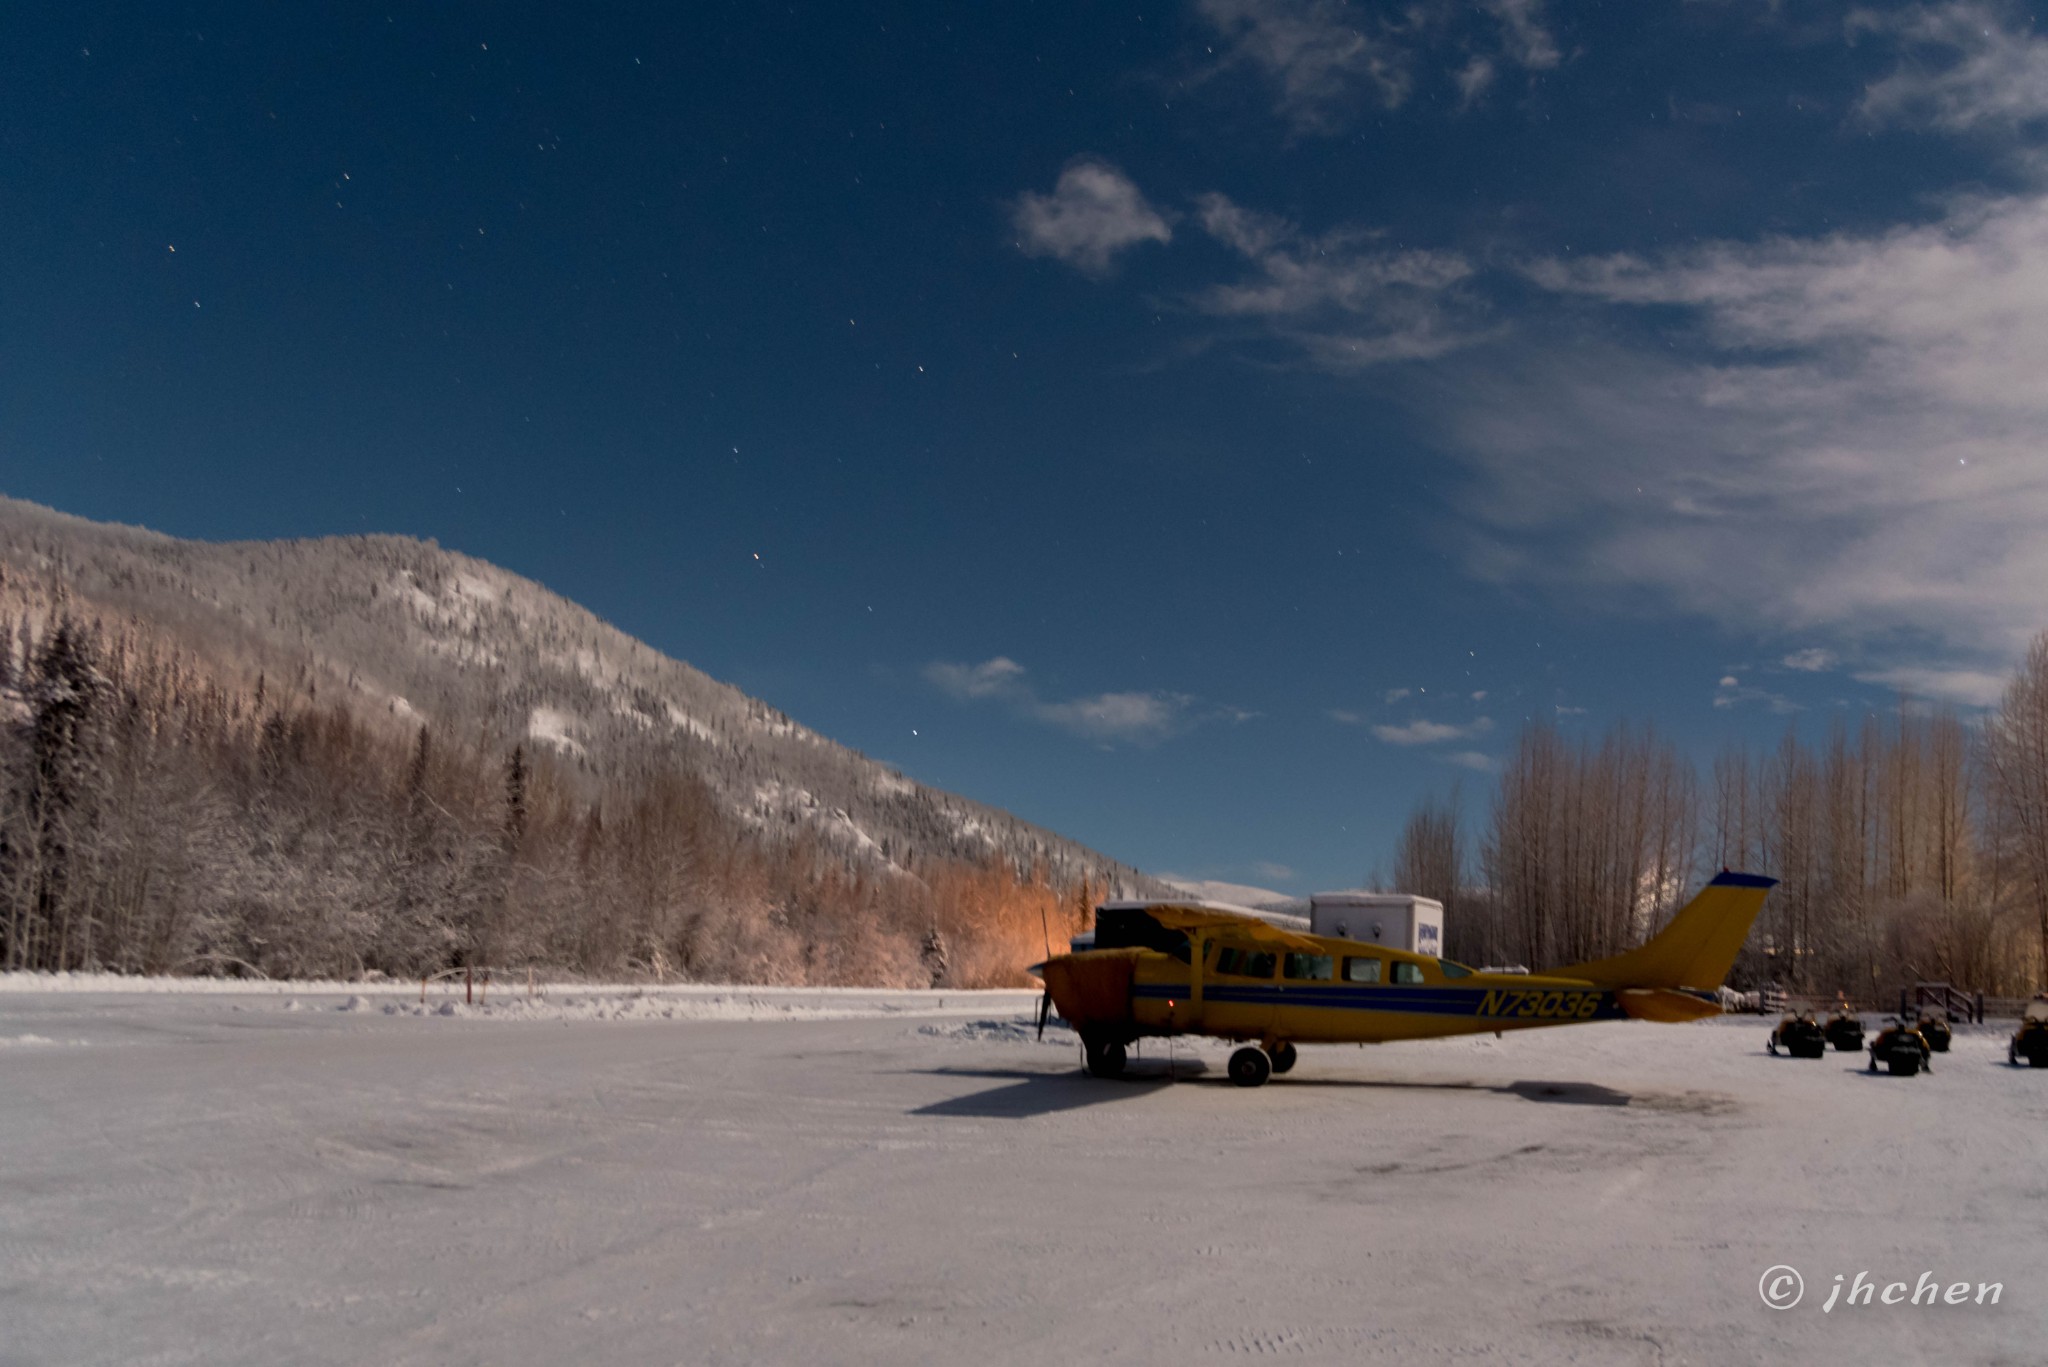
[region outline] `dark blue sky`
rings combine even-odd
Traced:
[[[2028,634],[2048,623],[2048,212],[2042,199],[2048,48],[2022,5],[1410,4],[1180,0],[1153,8],[1025,5],[442,7],[436,14],[329,7],[43,5],[15,11],[0,84],[0,490],[81,514],[214,539],[382,530],[429,537],[524,573],[846,743],[1153,869],[1296,890],[1352,882],[1385,857],[1410,802],[1459,780],[1477,810],[1493,763],[1527,718],[1596,733],[1618,718],[1652,723],[1699,755],[1919,695],[1981,705]]]

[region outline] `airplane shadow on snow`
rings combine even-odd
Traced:
[[[1076,1071],[1052,1073],[1015,1069],[938,1068],[924,1071],[936,1076],[1002,1079],[1005,1084],[972,1094],[948,1099],[912,1110],[913,1115],[983,1118],[1023,1118],[1138,1097],[1177,1083],[1230,1087],[1227,1076],[1210,1072],[1199,1059],[1133,1059],[1122,1080],[1099,1080]],[[1631,1094],[1596,1084],[1570,1081],[1523,1080],[1502,1085],[1463,1081],[1431,1082],[1297,1076],[1275,1080],[1267,1086],[1278,1089],[1458,1091],[1495,1094],[1554,1104],[1624,1107],[1637,1099]]]

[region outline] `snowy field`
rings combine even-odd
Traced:
[[[2006,1068],[2002,1032],[1963,1033],[1926,1078],[1868,1076],[1858,1055],[1803,1062],[1764,1055],[1765,1022],[1752,1018],[1683,1026],[1614,1023],[1479,1040],[1305,1050],[1297,1073],[1251,1092],[1221,1082],[1221,1050],[1149,1051],[1134,1082],[1079,1077],[1071,1035],[1030,1038],[1030,995],[575,989],[475,1008],[409,991],[38,992],[0,982],[0,1364],[1012,1363],[1222,1361],[1248,1355],[1310,1361],[1680,1364],[2044,1363],[2048,1354],[2048,1072]],[[1873,1283],[1970,1283],[1968,1304],[1821,1307],[1836,1275],[1867,1270]],[[1758,1281],[1776,1263],[1802,1272],[1807,1295],[1787,1311],[1765,1307]],[[1998,1305],[1975,1304],[1978,1282],[2004,1283]]]

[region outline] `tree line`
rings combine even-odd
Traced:
[[[1814,744],[1789,729],[1779,745],[1762,751],[1730,746],[1704,771],[1651,729],[1617,724],[1598,737],[1570,737],[1552,724],[1528,726],[1504,760],[1476,837],[1468,836],[1457,796],[1427,798],[1410,813],[1394,853],[1392,884],[1444,901],[1449,954],[1474,964],[1554,966],[1618,952],[1657,930],[1713,871],[1729,867],[1779,878],[1731,978],[1738,986],[1780,985],[1797,992],[1882,1000],[1903,981],[1940,980],[1998,995],[2025,995],[2048,985],[2048,632],[2034,640],[1998,707],[1979,719],[1902,700],[1890,715],[1838,721]]]
[[[1085,926],[1097,889],[1002,857],[862,860],[791,823],[753,821],[720,805],[704,777],[672,763],[595,781],[561,756],[510,743],[485,725],[463,734],[426,723],[402,737],[383,717],[374,726],[303,678],[234,684],[144,625],[26,618],[0,624],[0,969],[406,978],[462,966],[757,983],[975,987],[1026,983],[1019,969]]]

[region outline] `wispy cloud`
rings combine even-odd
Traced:
[[[1219,709],[1204,716],[1191,695],[1164,691],[1123,691],[1063,700],[1042,699],[1026,677],[1025,668],[1007,657],[999,656],[976,665],[935,661],[923,670],[927,681],[949,696],[962,701],[997,700],[1017,714],[1068,733],[1099,742],[1158,743],[1200,722],[1223,717],[1240,720],[1256,715],[1235,709]]]
[[[940,662],[929,665],[925,671],[927,679],[945,692],[957,698],[968,699],[1002,696],[1022,687],[1023,666],[1006,657],[998,656],[977,665],[969,665]]]
[[[1117,168],[1101,160],[1082,158],[1065,168],[1051,193],[1024,192],[1014,204],[1012,217],[1018,248],[1028,256],[1050,256],[1091,275],[1107,275],[1120,252],[1142,242],[1169,242],[1173,233],[1166,217],[1149,203],[1135,184]]]
[[[1711,705],[1718,709],[1730,709],[1749,704],[1760,705],[1777,714],[1789,714],[1802,710],[1801,706],[1787,698],[1758,687],[1745,685],[1735,675],[1724,675],[1719,679]]]
[[[1479,751],[1465,750],[1445,754],[1441,756],[1444,762],[1460,767],[1480,772],[1493,772],[1497,767],[1497,761],[1491,756]]]
[[[1425,745],[1475,737],[1489,732],[1493,725],[1491,718],[1481,717],[1469,723],[1461,724],[1448,724],[1419,719],[1402,725],[1376,725],[1371,728],[1374,736],[1385,743],[1401,746]]]
[[[1396,688],[1384,692],[1382,696],[1385,703],[1392,704],[1411,696],[1411,690],[1407,688]]]
[[[1985,0],[1953,0],[1949,3],[1853,12],[1848,24],[1852,38],[1869,35],[1895,42],[1900,49],[1899,64],[1892,72],[1868,86],[1857,108],[1863,119],[1874,124],[1931,127],[1952,132],[1986,129],[2009,130],[2048,117],[2048,41],[2035,35],[2024,12],[2016,5]]]
[[[1480,572],[1500,578],[1602,584],[1751,629],[1761,626],[1859,644],[1872,667],[1983,668],[2011,660],[2043,620],[2042,583],[2048,583],[2048,384],[2048,196],[1955,200],[1936,221],[1880,233],[1711,244],[1658,256],[1539,262],[1529,276],[1561,296],[1621,310],[1657,306],[1642,322],[1666,345],[1625,349],[1570,340],[1510,357],[1497,348],[1443,408],[1449,448],[1462,453],[1477,474],[1469,509],[1490,532],[1472,549]]]
[[[1349,370],[1386,362],[1435,358],[1495,334],[1480,302],[1457,288],[1474,274],[1474,266],[1460,253],[1394,246],[1381,234],[1353,227],[1309,235],[1287,220],[1239,205],[1220,193],[1200,196],[1196,213],[1203,230],[1246,260],[1251,272],[1237,281],[1209,287],[1194,298],[1196,308],[1214,317],[1247,321],[1284,343],[1295,356],[1326,370]]]
[[[1338,0],[1197,0],[1196,11],[1212,27],[1224,49],[1220,57],[1223,68],[1245,68],[1272,85],[1276,112],[1301,133],[1324,133],[1337,131],[1363,98],[1384,108],[1396,108],[1406,100],[1412,86],[1411,61],[1400,20],[1370,20],[1371,32],[1357,21],[1366,19]]]
[[[1364,109],[1393,110],[1405,105],[1420,83],[1440,66],[1460,91],[1460,107],[1467,107],[1485,95],[1503,66],[1545,71],[1560,64],[1560,52],[1544,18],[1544,0],[1483,0],[1473,8],[1438,0],[1417,0],[1372,11],[1337,0],[1198,0],[1194,8],[1218,40],[1217,71],[1248,73],[1271,89],[1275,114],[1301,135],[1338,134]]]
[[[1295,869],[1285,864],[1270,861],[1258,860],[1249,865],[1255,876],[1266,880],[1286,882],[1298,877]]]
[[[1796,651],[1783,657],[1781,663],[1785,668],[1802,672],[1822,672],[1834,669],[1840,660],[1834,652],[1825,648],[1813,647]]]
[[[1855,676],[1859,681],[1885,686],[1915,697],[1976,707],[1991,707],[2000,703],[2009,680],[2003,675],[1977,670],[1903,667],[1860,673]]]

